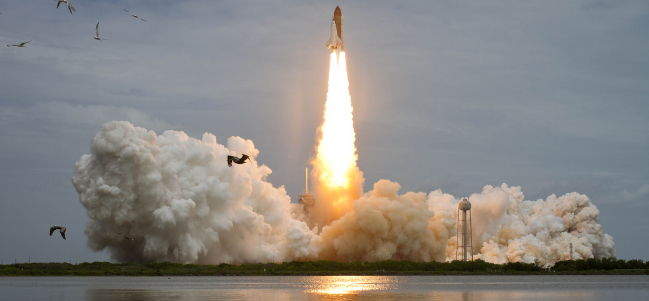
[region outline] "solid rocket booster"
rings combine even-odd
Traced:
[[[338,47],[342,51],[344,51],[344,18],[342,14],[341,10],[338,5],[334,12],[331,25],[331,31],[330,38],[327,42],[327,48],[332,49],[334,52]]]

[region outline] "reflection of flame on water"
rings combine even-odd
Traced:
[[[390,289],[390,284],[381,279],[376,277],[360,276],[333,276],[324,278],[322,283],[317,285],[313,289],[307,290],[312,293],[330,295],[340,295],[351,294],[362,291],[374,291]],[[394,282],[393,280],[388,282]]]
[[[349,294],[360,291],[376,290],[380,290],[385,289],[384,285],[378,284],[358,283],[354,282],[346,282],[342,283],[338,283],[329,285],[325,288],[313,290],[312,292],[322,294]]]

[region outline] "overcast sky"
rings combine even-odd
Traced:
[[[649,211],[649,2],[645,1],[247,1],[169,1],[153,0],[107,1],[71,0],[77,11],[73,16],[63,5],[57,10],[56,1],[26,0],[0,3],[0,46],[33,40],[26,48],[0,47],[0,258],[4,263],[29,261],[109,261],[109,254],[89,251],[83,229],[88,218],[71,183],[75,162],[89,151],[91,139],[106,121],[125,120],[159,133],[177,129],[199,139],[205,131],[214,134],[220,144],[233,135],[252,140],[261,152],[256,161],[274,170],[269,180],[276,187],[284,185],[294,202],[304,188],[304,170],[314,152],[317,127],[321,124],[326,97],[329,53],[325,46],[335,5],[340,5],[345,19],[345,42],[360,169],[365,173],[367,191],[379,178],[400,182],[404,192],[441,190],[461,198],[480,191],[486,185],[521,186],[528,201],[575,191],[588,195],[601,212],[600,221],[605,233],[614,236],[618,258],[648,260]],[[67,225],[67,241],[47,236],[49,225]],[[96,22],[103,41],[92,40]],[[124,8],[149,21],[145,23],[126,14]]]

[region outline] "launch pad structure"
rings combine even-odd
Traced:
[[[315,202],[315,196],[308,193],[308,168],[306,168],[305,173],[305,194],[299,195],[298,202],[300,204],[303,206],[303,211],[307,216],[310,211],[310,209],[314,206]]]

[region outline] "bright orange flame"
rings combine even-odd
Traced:
[[[348,88],[349,86],[347,75],[345,53],[340,52],[338,61],[334,51],[331,55],[327,99],[323,124],[321,128],[322,137],[318,144],[316,158],[314,162],[314,172],[321,195],[317,197],[326,197],[328,202],[332,203],[338,207],[338,214],[342,213],[340,205],[344,205],[358,196],[357,189],[363,187],[353,187],[362,185],[362,181],[358,182],[362,175],[356,166],[357,158],[355,144],[355,134],[353,126],[352,104]]]
[[[322,168],[320,176],[320,182],[332,188],[341,187],[346,187],[350,184],[347,176],[348,172],[355,167],[357,158],[354,145],[355,139],[352,117],[352,110],[351,99],[348,90],[348,84],[344,52],[340,52],[340,63],[336,64],[336,54],[332,51],[329,76],[329,90],[327,94],[326,111],[325,109],[324,123],[322,127],[322,139],[319,144],[317,160],[320,161]]]

